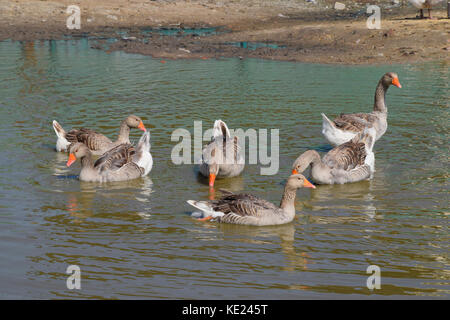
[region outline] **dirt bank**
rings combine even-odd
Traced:
[[[19,40],[60,39],[69,36],[91,36],[115,38],[119,41],[105,47],[103,41],[93,42],[93,47],[146,54],[161,58],[207,58],[236,56],[308,62],[354,64],[416,62],[434,60],[449,60],[450,43],[449,36],[450,26],[444,2],[432,11],[437,19],[415,19],[417,11],[405,1],[396,1],[371,1],[381,7],[381,30],[369,30],[366,25],[367,18],[366,7],[369,1],[341,1],[347,6],[344,10],[334,10],[334,1],[327,0],[308,2],[301,0],[270,1],[266,0],[195,1],[107,0],[48,0],[0,0],[0,40],[8,39]],[[78,5],[81,10],[81,30],[68,30],[65,24],[69,14],[65,11],[69,5]],[[186,33],[182,30],[202,27],[220,27],[221,33],[205,36],[194,33]],[[150,28],[180,28],[175,36],[165,36],[158,33],[142,34],[141,29]],[[244,48],[247,41],[263,43],[262,47],[253,50]],[[115,31],[128,29],[126,36]]]

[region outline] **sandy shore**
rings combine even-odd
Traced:
[[[369,30],[366,25],[366,5],[370,1],[341,1],[347,5],[345,10],[334,10],[334,1],[318,0],[314,3],[298,0],[273,1],[263,0],[195,1],[159,0],[77,0],[0,0],[0,40],[8,39],[19,40],[59,39],[69,36],[98,36],[119,39],[106,50],[119,50],[150,55],[154,57],[169,59],[181,58],[248,57],[307,62],[350,64],[396,63],[442,60],[449,61],[450,42],[449,37],[450,25],[444,2],[432,11],[437,20],[416,19],[417,10],[404,1],[396,5],[391,1],[371,1],[381,7],[381,29]],[[69,5],[78,5],[81,9],[81,30],[68,30],[65,24],[69,14],[65,11]],[[182,28],[219,27],[224,33],[207,36],[183,35]],[[178,36],[162,36],[158,34],[144,36],[140,29],[149,28],[181,28]],[[275,44],[282,48],[263,47],[253,50],[232,46],[226,43],[247,41]],[[116,32],[120,29],[129,29],[126,38]],[[92,47],[105,48],[100,41]]]

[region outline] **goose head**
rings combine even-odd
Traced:
[[[143,122],[140,117],[133,115],[131,115],[127,117],[125,121],[128,127],[131,128],[137,128],[145,132],[146,130],[145,126],[144,126]]]
[[[316,161],[319,160],[320,162],[320,156],[318,157],[317,153],[312,150],[308,150],[299,156],[294,162],[292,168],[292,175],[296,174],[303,173],[308,167],[311,163]]]
[[[383,84],[386,87],[390,87],[388,86],[393,85],[399,88],[402,88],[401,83],[400,85],[399,79],[397,74],[393,72],[388,72],[383,76],[381,80]]]
[[[213,144],[211,149],[205,149],[203,152],[203,160],[207,165],[207,171],[209,178],[209,186],[212,188],[214,185],[215,180],[220,168],[219,169],[219,165],[221,162],[222,156],[221,149],[217,145]]]
[[[287,188],[294,190],[296,190],[303,187],[310,188],[315,188],[313,189],[317,188],[301,174],[292,174],[288,179],[286,185]]]
[[[66,164],[67,166],[68,167],[72,165],[77,159],[80,159],[86,156],[90,153],[90,151],[86,145],[78,142],[70,146],[69,153],[69,158]]]
[[[208,165],[209,171],[209,185],[211,188],[214,187],[214,183],[217,175],[219,171],[219,165],[215,163],[212,163]]]

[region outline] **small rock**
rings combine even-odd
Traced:
[[[183,48],[179,48],[179,50],[187,53],[192,53],[187,49]]]
[[[336,11],[337,10],[344,10],[346,6],[345,5],[344,3],[336,2],[335,3],[334,7]]]
[[[118,20],[117,16],[113,15],[107,15],[107,18],[115,20]]]

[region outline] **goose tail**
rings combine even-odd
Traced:
[[[194,207],[202,212],[204,218],[205,217],[210,217],[215,218],[223,216],[224,214],[223,212],[215,211],[214,210],[208,202],[204,201],[187,200],[187,203]]]
[[[55,132],[57,136],[56,149],[58,151],[67,151],[70,145],[70,143],[66,138],[66,132],[59,123],[55,120],[53,120],[52,125]]]
[[[324,113],[321,113],[323,120],[323,128],[327,127],[334,128],[335,128],[335,126],[334,122],[329,119]]]
[[[217,120],[214,122],[213,133],[213,137],[216,138],[221,136],[225,138],[230,138],[231,136],[230,132],[225,122],[221,120]]]
[[[52,125],[55,132],[57,136],[57,137],[61,138],[65,138],[66,133],[64,129],[62,127],[56,120],[53,120]]]
[[[152,157],[150,153],[150,133],[151,132],[148,131],[144,132],[139,141],[136,148],[136,153],[133,157],[133,162],[135,162],[139,167],[143,168],[144,171],[143,176],[147,175],[151,170],[153,165],[153,161]]]
[[[137,147],[137,152],[139,153],[140,151],[149,152],[150,150],[150,133],[151,132],[147,131],[145,132],[144,132],[139,141]]]

